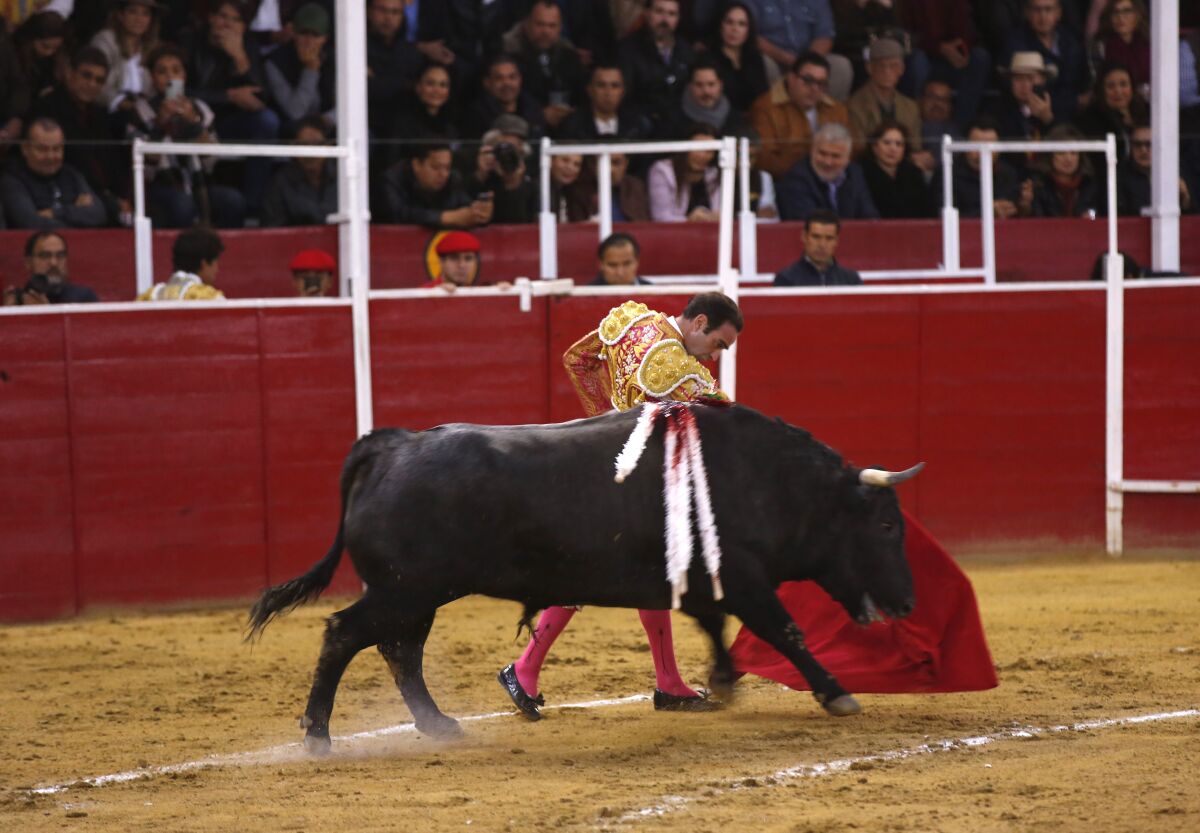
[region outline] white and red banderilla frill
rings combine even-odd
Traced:
[[[721,552],[701,448],[700,436],[691,405],[683,402],[645,403],[634,430],[616,459],[615,481],[620,484],[636,468],[660,415],[665,423],[663,471],[665,513],[666,575],[672,589],[672,609],[680,609],[682,595],[688,591],[687,576],[694,552],[692,513],[693,507],[701,539],[701,548],[707,572],[711,578],[714,600],[723,599],[723,591],[719,576]]]

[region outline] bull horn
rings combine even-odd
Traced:
[[[924,467],[925,463],[921,462],[914,466],[901,472],[895,472],[870,468],[861,470],[859,476],[860,483],[880,487],[890,487],[908,480],[916,476]]]

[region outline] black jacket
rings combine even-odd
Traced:
[[[319,188],[314,188],[308,181],[299,165],[294,161],[289,162],[275,173],[266,191],[260,221],[262,227],[324,225],[328,215],[336,213],[338,208],[338,185],[335,161],[327,160],[324,166],[323,177]]]
[[[41,177],[29,169],[22,156],[10,161],[0,179],[0,197],[9,228],[44,229],[71,227],[98,227],[107,224],[107,212],[103,203],[91,189],[83,175],[71,165],[64,164],[54,177]],[[75,204],[78,197],[85,193],[92,195],[91,205],[79,206]],[[53,216],[48,219],[37,212],[50,208]]]
[[[505,112],[499,101],[486,92],[482,92],[467,113],[463,121],[463,137],[478,139],[489,129],[496,118]],[[527,141],[534,145],[545,134],[545,122],[541,107],[535,98],[522,88],[516,107],[516,114],[528,123],[530,129]]]
[[[669,112],[681,96],[688,79],[688,68],[694,57],[693,49],[681,38],[677,37],[669,60],[664,62],[648,29],[643,28],[621,40],[618,46],[618,62],[623,74],[627,96],[637,108],[655,123]]]
[[[453,170],[447,183],[440,191],[431,192],[420,189],[413,173],[411,160],[394,165],[383,176],[384,195],[386,202],[386,220],[393,223],[438,226],[443,212],[467,206],[470,200],[463,188],[458,172]]]
[[[375,33],[367,31],[367,64],[370,74],[367,81],[368,123],[371,132],[378,137],[387,132],[394,109],[400,101],[403,94],[411,89],[423,64],[423,58],[415,45],[407,41],[402,29],[390,46]]]
[[[63,130],[65,141],[64,160],[82,173],[97,193],[109,192],[127,196],[130,192],[130,161],[128,147],[119,147],[112,143],[113,134],[107,108],[99,104],[79,106],[62,85],[57,85],[50,93],[36,99],[29,119],[45,116],[54,119]]]
[[[832,210],[842,219],[878,219],[880,214],[873,201],[860,167],[852,161],[846,170],[843,182],[836,187],[837,199],[836,206],[831,199],[828,185],[818,177],[808,157],[796,163],[785,175],[776,180],[776,199],[781,218],[785,220],[795,220],[806,219],[812,211],[819,209]]]
[[[869,152],[861,164],[866,183],[881,217],[886,219],[903,218],[930,218],[936,216],[937,211],[932,191],[927,184],[921,171],[907,159],[903,159],[893,180],[879,165]]]
[[[596,129],[594,113],[588,103],[574,111],[564,120],[559,129],[560,138],[566,140],[594,141],[601,138]],[[647,138],[650,130],[647,120],[631,107],[622,107],[618,113],[617,133],[607,135],[605,139],[617,139],[627,141],[634,141]]]
[[[250,65],[245,73],[236,73],[232,60],[226,53],[209,42],[209,29],[205,26],[184,35],[184,50],[190,57],[187,74],[191,94],[207,103],[217,114],[230,109],[237,110],[236,105],[230,104],[226,91],[231,88],[250,85],[262,88],[262,96],[267,97],[267,87],[259,49],[246,33],[245,50]]]
[[[859,285],[863,283],[861,277],[856,271],[842,267],[834,260],[830,267],[822,274],[807,257],[803,257],[775,275],[774,286],[824,286]]]

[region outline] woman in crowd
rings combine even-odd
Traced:
[[[714,221],[718,219],[720,200],[720,172],[714,167],[715,151],[705,150],[694,150],[673,155],[652,164],[648,177],[648,184],[651,219],[659,222]],[[694,141],[716,138],[715,129],[705,125],[695,125],[689,132],[688,139]]]
[[[1148,98],[1150,79],[1150,46],[1147,10],[1143,0],[1107,0],[1101,15],[1099,32],[1092,43],[1092,53],[1095,63],[1121,63],[1129,70],[1134,86],[1142,96]]]
[[[60,80],[65,79],[68,65],[67,52],[64,48],[66,29],[65,21],[57,12],[40,12],[32,15],[15,31],[13,39],[17,49],[22,71],[29,86],[31,100],[35,100],[41,95],[52,89]]]
[[[884,219],[933,217],[936,213],[931,190],[928,186],[921,171],[907,158],[906,135],[903,127],[894,120],[886,119],[869,135],[868,152],[862,160],[863,173],[875,204]]]
[[[708,52],[712,55],[723,85],[723,91],[735,110],[745,113],[757,97],[766,91],[769,85],[768,76],[768,63],[757,46],[758,36],[753,14],[749,6],[742,0],[732,0],[725,7],[716,32],[705,44]]]
[[[1122,63],[1106,63],[1101,68],[1097,77],[1090,105],[1076,116],[1075,124],[1088,139],[1102,139],[1110,132],[1116,134],[1121,160],[1129,157],[1132,130],[1136,124],[1149,122],[1149,106],[1134,86],[1131,73]]]
[[[583,185],[579,182],[583,165],[583,156],[572,154],[551,157],[550,174],[551,210],[557,218],[558,222],[570,222],[575,211],[570,206],[578,205],[582,198],[580,195]]]
[[[393,119],[388,138],[396,141],[391,155],[392,161],[401,161],[411,157],[414,147],[423,141],[434,139],[450,141],[459,137],[450,103],[452,90],[451,77],[446,67],[430,61],[420,71],[412,93],[402,100]]]
[[[132,97],[149,90],[151,86],[149,73],[144,64],[144,58],[157,47],[159,40],[159,8],[155,0],[123,0],[110,8],[106,26],[92,37],[91,45],[103,52],[109,62],[109,73],[99,101],[113,109],[124,96]]]
[[[1033,216],[1048,217],[1076,217],[1088,215],[1104,208],[1099,203],[1100,193],[1093,172],[1091,160],[1076,151],[1060,151],[1041,155],[1034,165],[1039,169],[1035,178],[1031,212]],[[1045,141],[1081,141],[1085,138],[1079,130],[1067,123],[1050,129]]]
[[[622,153],[613,153],[611,157],[611,222],[626,222],[649,221],[650,215],[646,186],[640,178],[630,173],[628,156]],[[570,222],[595,221],[599,215],[598,174],[599,157],[589,157],[585,162],[583,171],[575,187],[571,189],[567,206],[568,218]]]

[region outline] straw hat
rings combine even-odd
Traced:
[[[1055,79],[1058,74],[1058,68],[1055,64],[1046,65],[1041,53],[1034,51],[1019,51],[1012,55],[1010,65],[1007,69],[1007,74],[1014,75],[1041,73],[1048,79]]]

